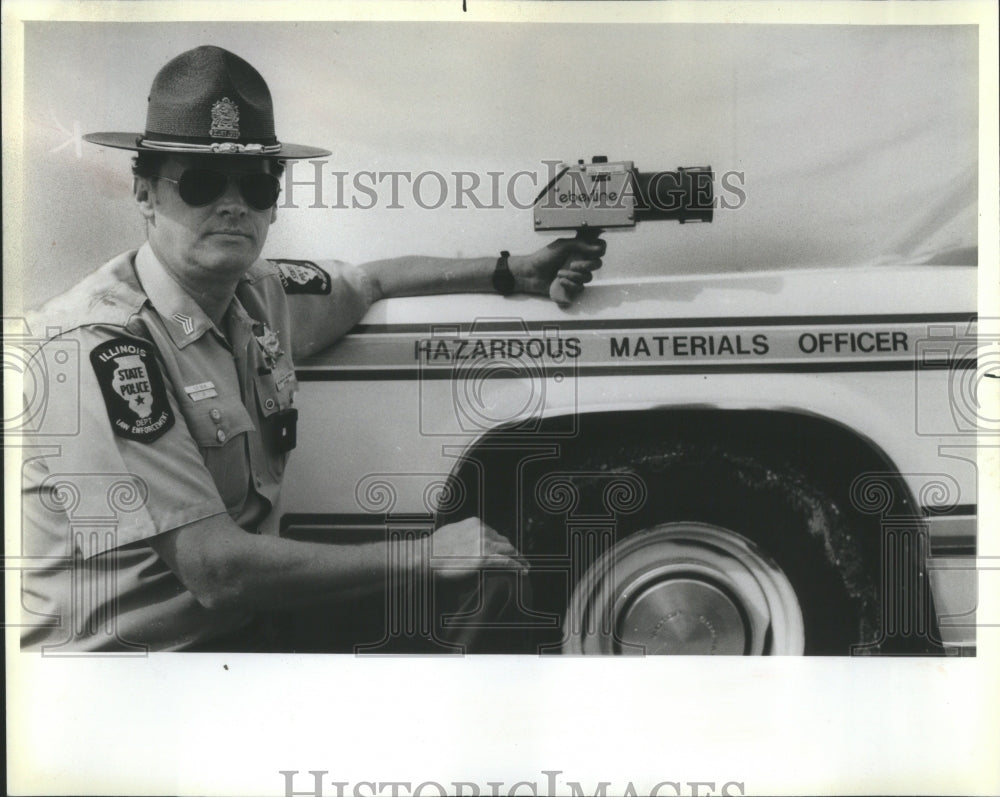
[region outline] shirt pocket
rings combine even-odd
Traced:
[[[294,393],[298,388],[298,384],[294,370],[287,362],[287,358],[281,358],[271,373],[257,375],[256,381],[261,412],[268,416],[279,410],[283,410],[292,406]]]
[[[206,465],[228,510],[237,511],[246,499],[250,475],[246,439],[246,434],[256,430],[250,415],[238,397],[220,395],[200,402],[190,402],[185,409],[185,416],[191,433],[201,452]]]

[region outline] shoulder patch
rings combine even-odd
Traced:
[[[307,294],[328,295],[331,290],[331,279],[328,273],[321,268],[314,262],[302,260],[273,259],[269,261],[277,267],[285,294]]]
[[[126,338],[116,338],[100,344],[91,351],[90,356],[104,399],[113,430],[118,436],[134,441],[150,443],[162,436],[173,426],[175,419],[167,398],[166,389],[155,356],[155,349],[151,344]]]

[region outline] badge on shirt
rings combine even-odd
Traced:
[[[268,368],[274,369],[278,358],[285,353],[280,347],[280,342],[277,333],[269,328],[265,323],[254,323],[252,330],[255,338],[262,353],[265,362]]]
[[[309,294],[326,295],[331,292],[331,278],[325,271],[312,261],[280,259],[269,260],[278,268],[283,288],[286,294]]]
[[[117,338],[98,345],[89,354],[100,385],[113,430],[119,436],[130,440],[147,443],[155,441],[173,426],[175,419],[167,399],[166,389],[155,356],[155,350],[151,344],[125,338]]]

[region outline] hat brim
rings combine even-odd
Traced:
[[[201,153],[181,148],[173,150],[159,146],[155,148],[142,146],[139,142],[143,139],[142,134],[117,132],[100,132],[83,135],[83,139],[91,143],[103,146],[140,152],[155,152],[169,154],[195,154],[213,157],[226,157],[235,154],[251,157],[259,157],[277,160],[302,159],[328,156],[332,154],[330,150],[308,146],[282,142],[280,151],[264,153]]]

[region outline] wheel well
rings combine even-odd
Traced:
[[[665,497],[683,511],[700,512],[699,497],[710,499],[710,514],[720,512],[751,523],[776,509],[775,496],[784,495],[805,523],[801,527],[807,534],[771,540],[770,554],[785,560],[786,570],[804,594],[834,595],[839,588],[855,608],[859,624],[853,640],[869,647],[880,624],[879,584],[883,581],[882,518],[876,511],[911,516],[918,510],[906,483],[892,461],[873,442],[831,419],[795,411],[735,410],[695,407],[631,412],[604,412],[576,416],[574,434],[566,435],[567,417],[544,422],[529,435],[505,428],[484,436],[466,451],[452,472],[463,498],[438,514],[442,524],[476,514],[509,538],[528,556],[562,557],[564,533],[553,550],[537,547],[551,521],[537,513],[540,486],[564,474],[577,484],[595,484],[628,471],[648,485],[650,510],[657,511],[656,500]],[[702,482],[680,480],[678,490],[668,497],[661,493],[656,474],[679,462],[693,478],[708,475]],[[588,500],[568,509],[583,526],[602,522],[608,511]],[[864,474],[876,474],[880,506],[867,505],[855,485]],[[642,507],[630,516],[610,515],[626,534],[651,519]],[[812,634],[840,617],[812,621]],[[923,578],[923,561],[913,560],[913,577]],[[799,563],[820,561],[826,564],[802,570]],[[743,517],[733,513],[743,506],[754,507]],[[824,611],[827,599],[810,601]],[[921,589],[906,604],[921,600]]]
[[[876,444],[845,426],[821,416],[790,410],[719,410],[711,407],[587,413],[576,416],[575,433],[566,435],[566,417],[546,418],[528,435],[501,428],[488,432],[464,453],[452,473],[464,485],[467,496],[478,496],[482,502],[477,511],[489,520],[491,505],[497,501],[508,504],[516,489],[517,461],[525,456],[550,457],[554,467],[561,467],[601,450],[612,457],[616,449],[625,449],[637,439],[681,440],[690,444],[709,443],[742,451],[772,465],[791,464],[843,508],[856,507],[851,495],[851,486],[860,475],[876,472],[892,498],[885,511],[904,516],[918,511],[913,496],[893,462]],[[483,484],[491,486],[485,495],[478,495]],[[459,510],[468,513],[468,505]]]

